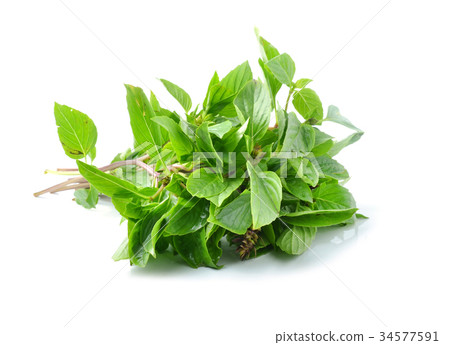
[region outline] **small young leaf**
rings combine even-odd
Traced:
[[[307,86],[312,81],[311,79],[303,78],[298,80],[297,80],[294,85],[295,88],[297,89],[301,89]]]

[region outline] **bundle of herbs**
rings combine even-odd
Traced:
[[[330,106],[325,117],[321,100],[309,86],[310,79],[294,79],[295,63],[287,53],[282,54],[264,38],[256,35],[263,55],[258,61],[263,73],[265,82],[254,78],[248,62],[239,65],[220,80],[216,72],[210,81],[204,102],[193,110],[190,96],[181,87],[161,78],[166,90],[181,104],[184,114],[163,108],[152,91],[149,98],[141,88],[126,84],[126,97],[135,147],[117,155],[109,165],[98,168],[91,164],[96,155],[97,129],[92,120],[80,111],[56,103],[54,109],[59,138],[66,155],[76,160],[77,169],[59,169],[58,174],[77,174],[79,175],[35,194],[75,189],[75,201],[86,208],[95,208],[100,194],[110,197],[113,205],[128,224],[127,236],[114,255],[115,260],[130,260],[131,265],[146,266],[150,258],[167,251],[179,255],[192,267],[206,266],[216,268],[221,257],[223,239],[236,248],[236,256],[245,259],[275,250],[298,256],[309,248],[321,227],[353,223],[359,215],[353,197],[343,185],[350,177],[346,169],[333,158],[345,147],[357,141],[364,133],[339,113],[338,107]],[[354,132],[340,142],[319,129],[325,121],[331,121],[349,128]],[[287,87],[288,96],[282,107],[277,101],[277,94],[282,87]],[[270,128],[271,115],[276,118],[276,124]]]

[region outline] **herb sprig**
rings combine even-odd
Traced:
[[[108,196],[117,210],[128,224],[127,236],[114,255],[114,260],[130,260],[131,265],[146,266],[150,258],[165,252],[177,253],[192,267],[206,266],[216,268],[222,253],[222,239],[236,247],[236,256],[245,259],[276,250],[292,255],[300,255],[310,247],[320,227],[353,223],[359,216],[353,196],[343,185],[349,178],[347,170],[333,158],[344,148],[360,139],[363,132],[342,115],[337,107],[329,106],[326,116],[320,98],[308,85],[313,81],[304,77],[295,81],[295,63],[287,53],[282,54],[269,42],[257,34],[262,56],[258,61],[266,82],[254,78],[248,62],[242,63],[221,79],[215,71],[202,104],[192,110],[192,100],[186,91],[169,81],[160,79],[164,86],[183,108],[183,114],[163,108],[153,93],[148,98],[142,88],[126,85],[126,97],[135,147],[119,154],[108,165],[98,168],[91,164],[96,156],[97,129],[93,121],[84,113],[56,102],[54,109],[59,138],[66,155],[76,160],[78,169],[60,169],[48,172],[64,175],[78,175],[34,195],[74,189],[76,202],[86,208],[95,208],[100,195]],[[348,127],[353,133],[339,142],[319,129],[326,120]],[[277,95],[282,86],[288,89],[288,98],[279,104]],[[274,127],[269,126],[272,114],[277,119]]]

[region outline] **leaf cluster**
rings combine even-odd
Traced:
[[[60,140],[66,154],[77,161],[78,170],[90,187],[76,190],[75,195],[76,202],[87,208],[95,207],[100,194],[110,197],[114,206],[127,223],[127,236],[114,255],[115,260],[128,259],[133,265],[146,266],[149,260],[168,250],[181,257],[192,267],[206,266],[218,268],[222,250],[223,239],[234,245],[241,258],[248,258],[276,250],[292,255],[302,254],[310,247],[319,228],[354,222],[357,210],[354,198],[343,185],[349,178],[348,171],[333,158],[345,147],[359,140],[363,132],[342,115],[337,107],[329,106],[326,116],[319,95],[309,87],[312,80],[304,78],[295,80],[296,65],[288,54],[279,52],[272,44],[257,34],[262,57],[258,60],[265,81],[255,78],[248,62],[242,63],[221,79],[216,71],[210,80],[203,103],[193,109],[190,95],[175,83],[160,79],[166,89],[180,104],[182,112],[163,108],[152,91],[148,97],[141,88],[125,84],[128,110],[134,139],[134,147],[116,156],[108,167],[98,168],[86,162],[86,157],[95,158],[97,131],[93,121],[86,115],[67,106],[55,104],[55,116]],[[325,121],[339,123],[354,132],[340,142],[320,129]],[[282,86],[288,89],[288,97],[281,107],[276,97]],[[272,117],[276,117],[276,126],[270,127]],[[290,104],[295,110],[288,111]]]

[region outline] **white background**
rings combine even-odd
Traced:
[[[450,64],[448,1],[391,1],[385,8],[386,1],[82,1],[65,1],[66,6],[60,1],[1,2],[0,8],[0,48],[1,206],[0,344],[126,344],[274,344],[276,332],[361,332],[376,337],[379,331],[438,331],[442,344],[449,344],[449,189],[448,176]],[[167,259],[151,263],[147,269],[132,268],[125,262],[114,263],[111,256],[127,232],[110,203],[102,201],[96,210],[86,210],[72,202],[72,192],[33,198],[32,193],[62,180],[56,176],[42,175],[46,168],[73,167],[75,163],[66,157],[58,141],[53,115],[54,100],[87,113],[96,123],[99,133],[96,164],[101,165],[132,144],[123,83],[128,83],[153,90],[165,105],[177,107],[155,78],[163,77],[187,89],[196,104],[202,102],[210,78],[216,69],[221,77],[248,58],[255,74],[261,75],[256,61],[259,53],[253,30],[254,26],[282,52],[288,52],[297,64],[296,77],[314,78],[313,86],[326,106],[336,104],[344,115],[366,132],[361,141],[337,156],[353,177],[348,184],[362,212],[371,217],[357,226],[319,233],[311,251],[294,259],[272,254],[242,263],[234,260],[231,252],[225,253],[223,270],[193,269]]]

